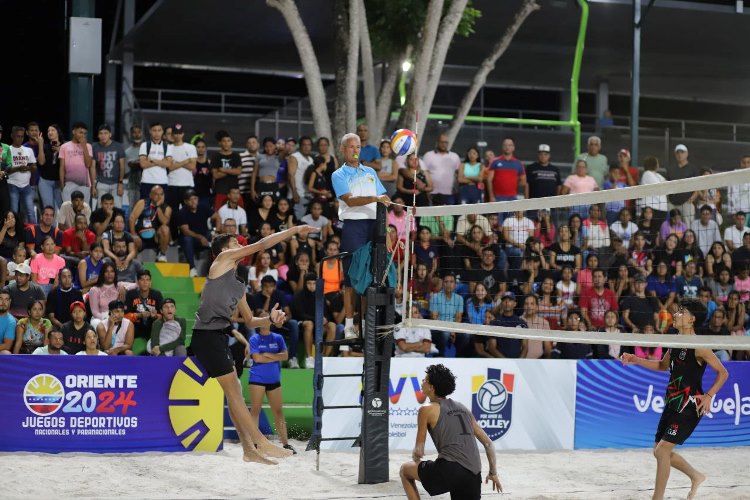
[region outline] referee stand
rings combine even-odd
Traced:
[[[366,319],[362,338],[338,340],[327,342],[323,341],[324,303],[322,278],[318,280],[316,291],[315,340],[316,349],[314,366],[313,431],[306,450],[317,450],[316,469],[319,470],[320,447],[322,441],[351,440],[354,446],[360,446],[360,460],[358,484],[375,484],[389,481],[389,379],[390,361],[393,350],[393,337],[389,335],[378,335],[378,326],[395,324],[394,289],[380,284],[388,266],[388,257],[386,247],[386,207],[378,203],[375,233],[372,250],[371,267],[373,282],[366,291],[366,310],[360,314]],[[361,345],[364,353],[363,373],[323,374],[322,348],[327,345]],[[322,415],[325,410],[350,409],[348,408],[362,408],[361,432],[360,436],[347,436],[327,438],[322,438]],[[353,405],[325,406],[322,394],[324,382],[327,377],[359,377],[362,381],[362,391],[361,404]],[[351,258],[351,254],[343,253],[329,258]]]

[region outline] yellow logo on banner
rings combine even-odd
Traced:
[[[23,395],[26,406],[31,412],[39,416],[46,416],[51,415],[58,411],[63,404],[64,396],[64,391],[62,383],[55,376],[48,374],[39,374],[29,379],[24,388]]]
[[[190,358],[186,358],[182,366],[176,373],[170,386],[169,397],[170,402],[169,409],[170,422],[176,435],[181,438],[182,445],[187,449],[194,451],[217,451],[223,440],[224,423],[223,412],[224,395],[219,383],[202,371]]]

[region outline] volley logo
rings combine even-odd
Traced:
[[[57,412],[63,406],[65,392],[62,383],[54,376],[50,374],[39,374],[29,379],[25,386],[23,393],[24,402],[28,410],[35,414],[42,417],[51,415]]]
[[[172,381],[169,392],[169,418],[173,430],[183,446],[190,451],[218,451],[222,444],[224,428],[223,415],[224,394],[218,382],[214,379],[208,377],[207,373],[196,365],[191,358],[186,358],[183,364],[175,374]]]
[[[509,373],[502,373],[502,370],[489,368],[486,377],[482,375],[472,377],[472,412],[479,425],[493,441],[499,439],[509,430],[512,420],[512,405],[515,374]]]

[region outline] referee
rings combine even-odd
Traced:
[[[376,214],[376,202],[389,206],[390,200],[376,172],[370,167],[362,165],[359,161],[361,146],[360,137],[352,132],[342,136],[340,150],[344,160],[343,166],[332,174],[332,184],[339,202],[339,218],[343,223],[341,242],[341,252],[354,252],[374,239],[374,233]],[[351,258],[343,260],[344,280],[345,338],[354,338],[358,337],[353,325],[355,292],[352,287],[348,273],[351,262]]]

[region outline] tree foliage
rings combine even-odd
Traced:
[[[426,17],[428,0],[390,0],[386,2],[382,0],[365,0],[368,20],[374,55],[377,58],[384,59],[395,53],[402,52],[408,45],[417,46]],[[481,11],[473,7],[469,1],[455,34],[465,37],[471,36],[474,32],[475,23],[481,15]],[[447,11],[451,3],[447,0],[443,11]]]

